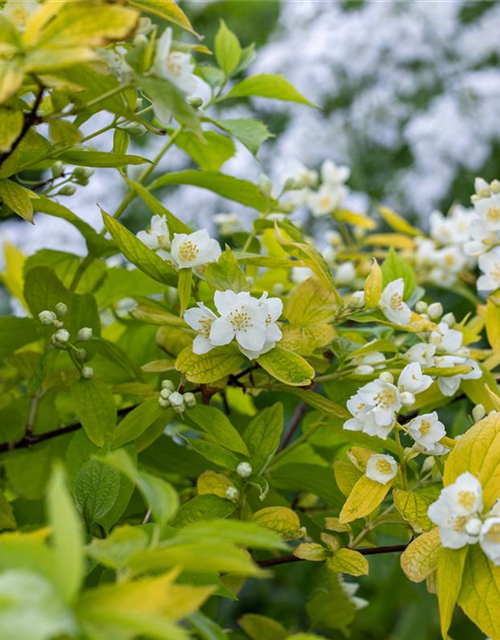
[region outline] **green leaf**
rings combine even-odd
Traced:
[[[352,549],[343,548],[333,553],[333,554],[326,562],[328,568],[333,572],[346,574],[357,577],[357,576],[366,575],[369,573],[369,567],[368,562],[362,554]]]
[[[238,623],[252,640],[286,640],[288,633],[284,627],[281,624],[274,620],[265,616],[256,614],[246,614],[238,619]]]
[[[235,471],[241,460],[233,453],[219,445],[199,439],[190,439],[186,438],[186,440],[193,448],[196,451],[206,459],[223,468]]]
[[[394,247],[391,247],[388,254],[381,267],[383,279],[383,286],[385,287],[391,282],[397,279],[402,278],[404,282],[404,299],[407,300],[411,297],[416,285],[416,276],[414,271],[407,261],[403,260],[395,250]]]
[[[36,194],[16,183],[10,180],[0,180],[0,197],[7,206],[15,213],[29,222],[33,223],[33,209],[32,198],[39,198]]]
[[[4,153],[10,151],[12,145],[19,135],[22,129],[24,121],[24,117],[22,111],[17,111],[10,109],[0,109],[0,152]]]
[[[316,464],[302,463],[287,463],[273,469],[271,473],[273,482],[275,487],[288,490],[303,491],[308,491],[322,498],[329,504],[339,507],[343,504],[343,497],[336,486],[335,478],[333,470],[327,467],[321,467]]]
[[[248,148],[253,155],[256,155],[263,142],[270,138],[274,137],[265,124],[258,120],[250,118],[236,118],[232,119],[225,119],[212,121],[222,129],[228,132]]]
[[[467,545],[458,550],[441,547],[439,551],[439,557],[437,569],[438,592],[437,590],[440,618],[440,624],[443,640],[448,640],[448,630],[451,624],[454,609],[458,599],[462,581],[466,559],[470,548]]]
[[[67,487],[63,471],[60,466],[56,466],[53,472],[48,489],[47,502],[48,515],[52,528],[53,551],[55,564],[54,570],[58,577],[58,581],[63,595],[67,601],[73,601],[76,597],[84,576],[84,565],[83,534],[79,518]]]
[[[439,551],[441,547],[439,528],[435,527],[414,539],[402,554],[400,560],[402,569],[408,578],[414,582],[421,582],[431,575],[437,569],[439,556]]]
[[[196,541],[200,540],[234,544],[255,549],[279,549],[284,550],[288,548],[286,544],[278,534],[269,528],[250,521],[240,521],[232,519],[217,519],[213,516],[206,520],[202,519],[183,528],[181,535],[182,541]],[[197,500],[193,498],[192,503]]]
[[[223,291],[230,290],[238,293],[242,291],[249,291],[250,287],[243,271],[239,265],[233,252],[228,247],[220,257],[218,262],[209,264],[205,271],[205,278],[207,282],[214,291]]]
[[[257,362],[262,368],[279,381],[292,386],[302,386],[309,385],[314,377],[315,373],[314,368],[301,356],[289,350],[276,345],[273,349],[257,358]]]
[[[205,434],[207,439],[215,443],[223,443],[224,447],[230,450],[247,456],[249,453],[247,446],[239,433],[231,423],[224,413],[215,407],[198,404],[188,411],[188,416]]]
[[[221,20],[219,29],[215,37],[215,54],[218,64],[228,77],[238,67],[242,53],[241,45],[236,35],[226,27],[224,20]]]
[[[138,8],[140,11],[150,13],[179,26],[197,36],[189,20],[182,10],[174,0],[130,0],[129,4]]]
[[[177,273],[171,266],[145,245],[133,234],[111,216],[105,212],[101,210],[104,223],[107,229],[118,246],[126,258],[141,270],[152,278],[162,283],[175,286],[177,283]]]
[[[236,151],[235,145],[229,137],[220,134],[212,131],[204,131],[203,136],[203,140],[191,132],[185,131],[176,137],[176,146],[187,153],[201,169],[211,171],[219,171],[224,163],[235,155]]]
[[[42,310],[53,310],[55,306],[58,302],[62,302],[68,305],[70,299],[68,290],[65,288],[55,274],[53,270],[46,267],[34,267],[27,272],[24,285],[24,297],[33,316],[37,316]]]
[[[384,484],[374,481],[363,475],[354,486],[343,507],[339,517],[341,523],[348,523],[360,518],[366,517],[370,514],[380,505],[391,488],[393,481],[390,481]]]
[[[202,137],[203,134],[197,112],[187,103],[185,95],[177,88],[175,84],[166,79],[149,77],[138,78],[139,85],[148,95],[153,102],[155,114],[160,122],[164,125],[168,124],[172,115],[174,116],[176,120]]]
[[[250,182],[221,173],[213,171],[184,170],[179,172],[167,173],[153,181],[149,188],[153,190],[170,185],[188,184],[209,190],[218,194],[223,197],[240,203],[261,212],[267,211],[269,205],[268,200],[261,193],[256,185]]]
[[[286,391],[300,398],[304,402],[321,412],[333,417],[346,420],[351,417],[349,412],[343,407],[323,396],[311,390],[299,389],[291,389],[287,388]]]
[[[219,100],[224,100],[234,98],[254,96],[294,102],[314,107],[316,106],[299,93],[286,79],[279,75],[275,74],[259,74],[245,79],[241,82],[237,84],[224,96]]]
[[[91,526],[94,522],[98,522],[108,514],[114,505],[119,495],[120,487],[120,477],[118,471],[104,464],[99,460],[94,458],[86,462],[81,468],[76,478],[74,491],[76,504],[81,513],[87,525]]]
[[[0,360],[14,352],[19,348],[31,342],[35,341],[41,337],[39,326],[36,321],[30,318],[9,317],[0,317]]]
[[[311,597],[307,605],[307,612],[311,620],[315,627],[344,630],[350,624],[354,618],[356,609],[354,603],[345,592],[340,583],[338,574],[326,570],[317,588],[313,590]],[[301,639],[299,634],[296,640],[310,640],[306,637]],[[335,602],[335,606],[331,605]]]
[[[10,503],[6,498],[3,492],[4,491],[0,491],[0,530],[11,529],[16,529],[17,527],[16,521],[14,516],[12,507]]]
[[[139,405],[129,413],[125,417],[116,427],[113,444],[115,448],[123,445],[138,438],[151,424],[161,417],[164,417],[165,426],[172,417],[173,411],[163,409],[159,404],[157,399],[154,398]]]
[[[215,382],[228,375],[236,372],[246,359],[235,344],[221,347],[216,347],[209,352],[202,355],[194,354],[191,346],[185,348],[178,356],[175,365],[178,371],[185,374],[188,380],[195,383],[208,383]]]
[[[181,506],[181,507],[171,522],[172,526],[179,527],[185,527],[199,522],[203,522],[230,516],[236,510],[236,505],[232,502],[214,495],[206,494],[195,497]],[[202,537],[197,540],[203,540]]]
[[[101,447],[112,439],[116,426],[117,413],[113,396],[107,385],[97,379],[93,378],[88,380],[80,379],[70,387],[72,401],[78,418],[91,442]]]
[[[70,150],[58,155],[56,158],[68,164],[86,167],[107,168],[116,168],[129,165],[138,165],[151,162],[145,158],[134,155],[124,155],[109,153],[110,152],[88,151],[81,148]]]
[[[180,316],[182,317],[189,305],[191,294],[193,275],[191,268],[185,268],[179,270],[178,279],[178,293],[180,304]]]
[[[168,210],[144,187],[140,184],[125,177],[125,180],[127,184],[144,202],[153,214],[161,216],[166,218],[170,235],[171,240],[174,233],[185,234],[189,234],[193,232],[189,227]]]
[[[270,407],[267,407],[253,418],[246,428],[243,435],[244,439],[247,444],[250,451],[250,460],[254,473],[259,474],[263,472],[271,460],[279,445],[283,426],[283,405],[279,402]]]

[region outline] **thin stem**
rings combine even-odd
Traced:
[[[277,451],[278,453],[282,451],[289,445],[307,410],[308,406],[305,402],[301,401],[296,408],[289,425],[285,432]],[[314,383],[311,387],[312,392],[317,385]]]
[[[354,549],[352,549],[365,556],[374,555],[378,555],[392,553],[400,553],[405,551],[408,545],[409,544],[404,544],[400,545],[395,545]],[[303,558],[299,558],[291,554],[278,557],[259,561],[256,564],[261,567],[267,567],[290,563],[299,562],[303,561]]]
[[[115,95],[124,91],[130,87],[130,85],[119,85],[99,96],[90,101],[83,107],[74,107],[67,112],[62,111],[51,114],[45,118],[46,122],[69,116],[74,115],[78,113],[83,110],[86,110],[95,106],[101,102],[106,100]]]

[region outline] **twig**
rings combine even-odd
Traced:
[[[30,129],[37,121],[37,111],[43,98],[44,88],[42,85],[35,99],[31,110],[25,118],[22,128],[19,134],[12,144],[10,150],[0,154],[0,168],[6,160],[12,155]]]
[[[278,454],[289,445],[294,436],[295,432],[299,425],[307,410],[308,406],[305,402],[301,401],[298,405],[286,430],[277,451]],[[317,385],[314,384],[309,388],[313,391]]]
[[[408,544],[404,544],[400,545],[396,545],[376,547],[371,547],[352,549],[365,556],[391,553],[398,553],[403,552],[407,548]],[[257,561],[257,565],[261,567],[267,567],[290,563],[299,562],[304,560],[303,558],[299,558],[291,553],[286,555],[265,560]]]

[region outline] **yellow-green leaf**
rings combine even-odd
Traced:
[[[419,536],[413,540],[402,554],[400,560],[401,566],[404,572],[409,579],[414,582],[422,582],[436,570],[438,565],[439,553],[441,546],[439,532],[439,528],[435,527]]]
[[[377,207],[380,214],[386,223],[396,231],[412,236],[417,236],[422,235],[420,231],[407,222],[402,216],[391,209],[384,206]]]
[[[500,301],[497,297],[490,295],[487,300],[485,324],[487,337],[490,345],[496,352],[500,352]]]
[[[16,183],[10,180],[0,180],[0,197],[7,206],[14,212],[29,222],[33,223],[33,206],[31,199],[39,197],[36,194]]]
[[[190,32],[197,35],[186,15],[174,0],[130,0],[129,4],[136,7],[142,11],[150,13],[159,17],[167,21],[177,25]]]
[[[439,551],[439,556],[437,570],[438,598],[440,617],[440,625],[443,640],[449,640],[448,631],[451,624],[454,609],[457,602],[462,582],[465,563],[469,549],[468,545],[457,550],[442,547]]]
[[[310,384],[315,374],[313,367],[303,358],[299,355],[278,345],[270,351],[260,356],[257,361],[262,368],[279,381],[292,386],[304,386]]]
[[[251,96],[275,99],[282,101],[289,101],[311,106],[315,106],[302,95],[286,80],[282,76],[275,74],[261,74],[250,76],[234,86],[226,95],[220,99],[223,100],[240,97],[251,97]]]
[[[223,291],[230,290],[238,293],[242,291],[249,291],[250,287],[243,271],[239,265],[233,252],[228,247],[216,263],[210,263],[205,270],[205,280],[214,291]]]
[[[334,552],[332,556],[328,558],[326,564],[329,569],[336,573],[343,573],[354,576],[368,575],[369,571],[369,564],[365,557],[357,551],[347,548],[343,548]]]
[[[295,512],[287,507],[276,506],[262,509],[253,514],[252,520],[260,525],[268,528],[279,533],[284,537],[289,539],[293,539],[300,536],[300,522],[299,518]]]
[[[252,640],[285,640],[288,636],[286,629],[278,622],[268,617],[256,614],[247,614],[239,618],[238,623]]]
[[[180,316],[182,317],[188,306],[191,296],[192,276],[192,272],[191,268],[185,268],[179,270],[178,288],[178,292],[180,303]]]
[[[191,346],[185,348],[178,356],[176,362],[176,367],[178,371],[185,374],[189,381],[197,383],[205,383],[215,382],[228,375],[236,372],[239,367],[244,363],[245,358],[241,353],[236,345],[232,344],[221,347],[216,347],[207,353],[202,355],[194,354]]]
[[[320,544],[316,543],[302,543],[294,550],[293,555],[304,560],[309,561],[320,562],[325,560],[330,555],[330,551]]]
[[[288,320],[292,325],[308,327],[319,322],[330,322],[334,320],[339,307],[336,293],[330,287],[326,287],[318,278],[309,278],[298,286],[292,293],[288,299],[286,308],[285,315]]]
[[[392,486],[393,480],[386,483],[385,485],[372,480],[363,475],[354,486],[345,503],[340,514],[339,519],[341,523],[347,523],[366,516],[372,513],[382,502]]]
[[[215,53],[218,64],[225,73],[227,77],[235,70],[239,63],[241,58],[242,52],[241,46],[237,37],[231,30],[227,28],[225,22],[221,20],[219,29],[216,35],[214,43],[215,45]]]
[[[234,487],[233,483],[226,475],[209,470],[207,470],[198,477],[197,482],[198,495],[211,494],[216,495],[222,498],[226,498],[226,490],[229,488]]]
[[[333,212],[333,216],[338,222],[342,222],[350,224],[361,228],[370,230],[376,228],[376,223],[365,215],[348,210],[344,209],[340,209]]]
[[[8,152],[11,148],[13,143],[19,135],[22,129],[24,121],[24,117],[22,112],[9,109],[0,109],[0,152]]]
[[[394,489],[393,493],[393,497],[395,505],[402,517],[411,525],[414,530],[418,533],[432,529],[433,525],[428,516],[427,512],[429,505],[434,500],[425,500],[421,495],[414,491],[407,491]]]
[[[369,309],[375,309],[379,302],[381,296],[383,284],[383,278],[381,269],[377,261],[374,259],[372,268],[365,282],[364,288],[365,298],[365,307]]]

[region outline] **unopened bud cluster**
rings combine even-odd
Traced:
[[[64,326],[63,317],[68,313],[68,306],[63,302],[59,302],[55,305],[54,310],[43,310],[38,315],[40,321],[43,325],[52,326],[56,329],[55,333],[51,336],[51,344],[55,347],[65,349],[70,342],[70,333]],[[93,330],[89,327],[83,327],[78,332],[76,338],[76,342],[84,342],[93,338]],[[87,355],[85,350],[81,348],[75,348],[75,355],[78,360],[82,362],[86,360]],[[82,376],[86,378],[91,378],[93,374],[91,367],[84,367],[82,371]]]
[[[175,386],[173,382],[169,380],[164,380],[162,383],[162,388],[160,392],[160,396],[158,400],[159,404],[162,408],[167,408],[171,407],[176,413],[183,413],[188,408],[193,408],[196,404],[196,398],[194,394],[190,392],[187,392],[183,394],[175,390]]]

